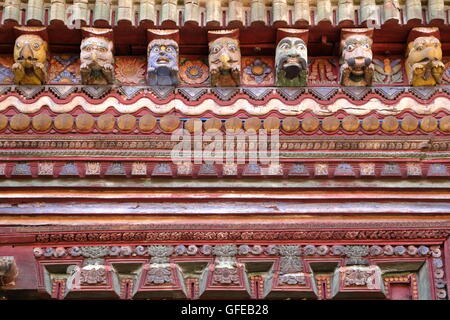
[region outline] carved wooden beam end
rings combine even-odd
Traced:
[[[0,256],[0,287],[10,286],[14,285],[15,280],[18,274],[18,269],[16,265],[14,257],[10,256]]]

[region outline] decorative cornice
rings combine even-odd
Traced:
[[[77,134],[92,134],[89,138],[113,133],[115,135],[128,135],[128,139],[144,134],[149,140],[164,139],[160,136],[168,136],[173,133],[180,134],[175,130],[184,128],[183,135],[193,133],[195,126],[199,127],[201,134],[216,132],[238,134],[260,133],[262,129],[269,133],[276,131],[280,136],[294,138],[301,135],[303,140],[309,137],[334,136],[334,140],[343,139],[347,136],[362,139],[356,134],[365,134],[370,140],[375,135],[383,136],[391,139],[400,136],[411,138],[412,135],[434,134],[438,136],[446,136],[450,131],[450,117],[444,109],[432,116],[426,116],[417,114],[411,110],[406,110],[394,116],[384,116],[376,112],[358,117],[348,114],[344,111],[339,111],[332,116],[312,116],[307,112],[303,112],[295,117],[278,115],[251,117],[244,113],[232,117],[224,116],[217,118],[209,115],[192,118],[180,115],[154,115],[150,113],[139,111],[139,115],[125,114],[116,117],[107,111],[101,114],[80,113],[76,115],[65,113],[56,115],[44,108],[31,117],[27,114],[21,113],[12,114],[11,108],[2,112],[9,115],[0,115],[0,131],[5,139],[12,137],[17,140],[27,139],[27,134],[35,135],[46,133],[52,135],[52,139],[64,139],[62,135]],[[103,136],[102,140],[108,140],[107,136]]]
[[[124,241],[129,242],[135,242],[170,243],[184,241],[219,243],[247,241],[257,242],[272,241],[317,241],[325,241],[383,240],[401,240],[401,241],[418,239],[425,240],[445,240],[450,233],[449,230],[436,229],[418,230],[386,230],[342,231],[259,231],[209,231],[205,230],[201,231],[165,231],[159,232],[155,231],[151,232],[114,232],[100,233],[96,232],[58,233],[40,233],[35,236],[35,243],[60,243],[69,242],[73,243],[118,242]]]
[[[122,157],[126,155],[132,158],[141,155],[150,155],[157,158],[170,156],[170,152],[180,141],[172,141],[170,136],[146,135],[139,136],[99,135],[82,136],[68,135],[0,135],[0,153],[6,155],[40,156],[44,155],[49,156],[87,155],[98,156],[106,155]],[[304,151],[314,152],[319,158],[325,156],[330,157],[356,158],[358,152],[380,151],[390,152],[393,157],[404,153],[403,157],[420,158],[445,157],[446,151],[450,149],[450,138],[445,137],[415,136],[382,136],[378,135],[368,136],[342,136],[338,135],[330,136],[296,136],[280,136],[279,141],[268,139],[268,152],[277,148],[281,153],[281,158],[310,158],[310,153]],[[238,144],[239,150],[249,150],[249,140],[241,141],[231,140],[227,145],[235,150]],[[367,155],[371,158],[385,158],[386,154],[378,153]],[[202,141],[202,147],[205,148],[212,142]]]
[[[394,272],[409,271],[414,280],[419,269],[413,265],[425,263],[432,265],[431,273],[421,273],[423,277],[432,281],[431,289],[435,291],[438,299],[445,299],[447,295],[444,278],[443,245],[435,243],[431,245],[425,241],[397,243],[388,240],[371,245],[357,240],[350,245],[334,244],[298,244],[287,241],[282,244],[256,244],[252,243],[230,244],[226,243],[214,245],[210,244],[198,245],[179,242],[173,245],[155,245],[151,243],[96,246],[84,246],[34,247],[33,252],[37,263],[39,287],[46,290],[53,298],[65,298],[73,289],[85,297],[90,297],[94,288],[96,292],[109,293],[114,289],[116,296],[125,299],[136,298],[144,296],[167,295],[167,289],[173,299],[174,291],[183,298],[195,299],[207,296],[213,291],[223,294],[231,293],[256,297],[255,274],[250,270],[261,261],[271,266],[258,271],[257,280],[265,280],[260,288],[264,298],[283,295],[290,298],[294,292],[299,296],[317,297],[315,287],[310,285],[314,278],[320,281],[315,274],[318,264],[331,262],[340,264],[334,269],[336,275],[342,271],[345,275],[339,279],[331,278],[331,271],[320,275],[320,279],[327,278],[330,285],[333,280],[333,290],[364,294],[373,289],[370,271],[376,269],[379,277],[377,281],[384,293],[383,282],[398,282],[399,278],[385,277],[385,272],[389,276]],[[193,270],[179,267],[182,263],[203,262]],[[118,272],[117,267],[119,263],[123,267],[134,265],[133,272],[128,271]],[[185,288],[186,283],[194,286],[193,294],[189,295]],[[128,282],[132,289],[122,285],[119,289],[113,282]],[[68,268],[65,272],[60,267],[58,272],[52,267],[63,264]],[[399,268],[386,267],[385,262],[395,263]],[[65,281],[66,293],[55,283],[63,285]],[[342,279],[345,283],[343,287],[337,288]],[[319,289],[318,294],[324,299],[323,293]],[[420,291],[419,297],[424,297],[424,292]],[[327,292],[332,288],[329,284]],[[379,285],[374,288],[380,289]]]
[[[349,258],[360,257],[372,258],[377,257],[389,257],[393,255],[407,257],[424,257],[440,255],[440,247],[423,245],[418,246],[413,244],[399,245],[390,245],[387,241],[385,245],[362,245],[355,241],[353,245],[302,245],[295,244],[271,245],[254,245],[250,244],[230,245],[197,245],[182,243],[175,246],[169,245],[147,245],[97,246],[49,247],[34,247],[33,252],[36,259],[63,259],[67,257],[93,258],[97,258],[115,257],[115,258],[135,256],[142,257],[169,257],[174,258],[182,256],[191,256],[238,257],[251,256],[314,257],[345,257]],[[92,257],[91,251],[95,253],[95,257]]]
[[[25,25],[65,24],[69,27],[79,29],[82,25],[95,26],[100,25],[113,26],[118,25],[131,26],[135,25],[165,27],[201,26],[221,28],[239,27],[252,25],[285,27],[290,26],[300,26],[305,27],[324,26],[359,25],[363,26],[370,21],[378,25],[387,22],[394,25],[404,24],[425,25],[429,23],[441,23],[445,21],[446,9],[443,4],[432,5],[431,0],[429,4],[418,5],[414,2],[407,2],[402,10],[409,13],[403,19],[400,9],[391,3],[377,4],[371,2],[365,3],[361,1],[338,3],[328,0],[320,2],[307,0],[303,1],[232,1],[210,0],[206,1],[181,2],[177,1],[146,1],[141,3],[139,9],[135,13],[132,2],[125,2],[119,5],[107,2],[91,1],[77,1],[73,4],[76,10],[71,17],[80,21],[80,25],[66,22],[64,18],[67,14],[65,6],[59,2],[44,1],[38,9],[33,1],[9,1],[4,4],[4,13],[2,23],[8,22],[22,25],[21,12],[26,16]],[[51,12],[49,17],[43,16],[44,9]],[[355,21],[354,11],[358,11],[359,21]],[[338,11],[337,17],[333,17],[333,9]],[[267,11],[269,11],[272,18],[268,20]],[[89,13],[95,11],[95,15],[91,18]],[[109,13],[113,11],[116,13],[112,18]]]
[[[403,153],[385,152],[381,154],[368,152],[364,153],[347,152],[343,153],[281,153],[281,162],[265,164],[255,163],[233,164],[196,164],[188,162],[176,164],[165,161],[171,153],[137,152],[128,151],[116,153],[111,151],[73,152],[55,151],[57,152],[39,151],[31,153],[23,151],[11,152],[3,151],[0,155],[11,157],[12,156],[55,157],[86,156],[94,159],[79,159],[70,161],[52,160],[48,159],[36,161],[0,162],[0,177],[13,178],[93,178],[97,177],[108,178],[154,177],[201,178],[248,178],[255,177],[272,179],[313,178],[349,178],[354,179],[375,178],[414,179],[437,178],[448,178],[450,174],[449,162],[443,160],[450,157],[450,153],[426,154],[407,152]],[[162,161],[130,161],[130,158],[140,158],[143,157],[156,159],[160,157]],[[116,157],[114,160],[104,161],[101,157]],[[290,155],[296,162],[287,161]],[[126,157],[125,162],[117,157]],[[432,161],[436,157],[440,162]]]
[[[52,112],[59,113],[72,112],[76,107],[80,107],[86,112],[96,114],[104,112],[108,108],[114,108],[117,112],[125,114],[138,112],[140,110],[149,110],[156,115],[162,115],[175,111],[187,116],[199,116],[209,112],[218,116],[230,116],[242,112],[255,116],[262,116],[275,111],[285,116],[296,116],[308,110],[319,116],[328,116],[340,111],[344,111],[352,115],[366,115],[371,112],[377,112],[382,115],[396,115],[406,110],[411,110],[417,114],[424,115],[432,114],[440,110],[449,110],[450,100],[447,93],[450,89],[448,86],[424,89],[419,87],[411,88],[397,87],[400,92],[394,99],[387,99],[382,93],[387,87],[365,89],[371,92],[360,99],[351,92],[357,89],[350,88],[335,88],[332,95],[328,94],[321,99],[320,90],[312,88],[268,88],[268,94],[261,99],[255,100],[255,94],[250,93],[255,90],[259,92],[262,88],[204,88],[204,94],[191,101],[184,96],[182,91],[197,90],[201,88],[180,88],[167,94],[161,95],[160,89],[141,87],[141,92],[128,99],[120,93],[128,87],[121,87],[121,91],[110,92],[111,87],[90,88],[80,87],[86,92],[90,93],[95,92],[91,97],[86,93],[71,93],[68,97],[60,98],[50,92],[58,92],[50,87],[25,87],[3,86],[0,89],[4,93],[0,101],[0,112],[12,106],[22,113],[35,113],[47,106]],[[233,90],[233,97],[228,99],[229,94],[222,94],[228,90]],[[16,88],[21,93],[7,92]],[[421,90],[426,90],[427,96],[420,94]],[[292,91],[288,96],[282,92]],[[47,88],[48,92],[41,92]],[[132,89],[135,94],[137,89]]]
[[[322,231],[326,232],[331,231],[381,231],[385,232],[410,230],[412,232],[422,232],[428,230],[434,231],[438,230],[445,231],[450,229],[450,222],[446,219],[435,221],[426,220],[416,221],[383,221],[379,220],[375,221],[357,221],[346,219],[341,219],[341,221],[331,224],[327,221],[301,222],[280,222],[260,223],[256,222],[240,223],[228,223],[220,222],[214,223],[214,231],[222,232],[235,231],[246,231],[251,230],[268,232],[272,230],[278,232],[283,232],[308,231],[315,232]],[[77,232],[95,233],[122,232],[131,232],[139,234],[143,232],[150,231],[164,232],[169,231],[177,232],[182,231],[202,232],[208,229],[203,223],[180,224],[170,223],[155,223],[136,224],[105,224],[97,225],[89,224],[76,226],[70,225],[30,225],[14,226],[8,227],[4,226],[0,227],[0,234],[4,237],[10,235],[17,236],[21,235],[26,236],[34,236],[41,233],[56,234],[67,234]]]

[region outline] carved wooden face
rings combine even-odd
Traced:
[[[440,41],[436,37],[432,36],[426,37],[418,37],[408,45],[408,54],[407,59],[409,64],[419,63],[426,64],[432,61],[442,60],[442,50]]]
[[[165,67],[171,70],[178,71],[178,45],[175,41],[166,39],[158,39],[150,42],[148,46],[148,71],[153,71],[159,68]]]
[[[364,72],[363,68],[369,66],[372,62],[373,55],[371,47],[372,45],[372,39],[366,36],[362,35],[352,35],[347,38],[341,42],[342,54],[342,58],[343,62],[347,63],[350,68],[352,68],[352,73],[357,74],[363,74]]]
[[[32,67],[36,62],[43,63],[47,62],[47,42],[43,40],[40,36],[36,35],[28,34],[19,36],[16,40],[14,50],[14,61],[20,63],[26,68]]]
[[[240,71],[241,67],[241,54],[238,40],[227,37],[222,37],[210,42],[209,47],[210,51],[209,56],[209,66],[211,71],[230,71],[235,70]]]
[[[289,79],[293,79],[299,76],[300,72],[307,69],[307,46],[303,40],[295,37],[286,37],[281,40],[278,45],[276,49],[276,56],[275,60],[277,73],[283,70],[284,72],[284,76]]]
[[[113,45],[112,41],[102,37],[90,37],[83,40],[81,44],[81,50],[80,59],[82,64],[85,63],[89,65],[92,70],[100,69],[106,64],[114,64]]]
[[[444,64],[442,62],[442,50],[440,40],[433,36],[423,36],[417,38],[408,44],[407,55],[405,66],[406,73],[410,84],[414,86],[424,86],[435,85],[441,82],[442,75],[445,68]]]

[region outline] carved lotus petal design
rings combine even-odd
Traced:
[[[365,271],[366,270],[350,269],[352,270],[347,270],[345,273],[345,278],[344,283],[345,281],[345,286],[366,286],[370,277],[373,276],[373,272]]]
[[[205,82],[209,77],[209,73],[208,66],[200,60],[189,60],[181,65],[180,76],[183,81],[187,84],[201,84]]]
[[[145,83],[145,61],[142,59],[130,57],[125,58],[117,59],[115,71],[116,73],[116,79],[123,84],[138,84]]]
[[[154,268],[150,268],[148,272],[147,281],[147,283],[153,284],[157,284],[172,283],[172,274],[170,268],[171,267],[156,267]]]
[[[80,283],[82,284],[89,285],[106,284],[106,270],[103,268],[99,268],[97,269],[89,269],[91,270],[82,269],[80,273]]]
[[[238,271],[237,269],[221,268],[217,268],[214,270],[213,277],[213,283],[225,284],[226,285],[235,284],[239,284],[239,280]]]
[[[247,66],[244,70],[244,72],[248,75],[252,77],[257,84],[261,84],[264,80],[272,71],[272,70],[268,64],[259,59],[255,59],[251,65]]]

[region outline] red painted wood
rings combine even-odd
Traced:
[[[444,243],[444,250],[443,255],[445,266],[445,272],[447,284],[447,292],[449,292],[450,284],[450,238],[448,238]],[[450,300],[450,296],[448,293],[447,295],[447,299]]]
[[[390,295],[392,300],[412,300],[410,284],[400,283],[393,283],[391,284],[390,285]]]

